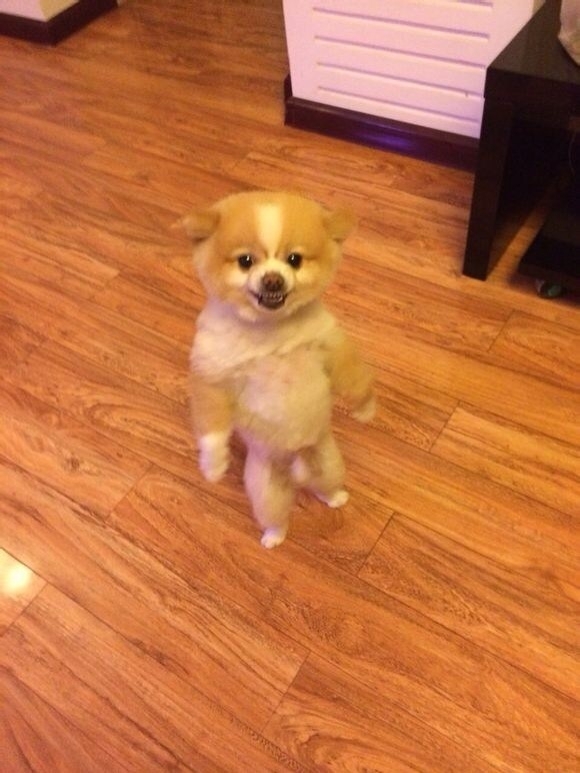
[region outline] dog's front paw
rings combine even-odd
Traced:
[[[374,418],[376,411],[376,400],[374,394],[363,403],[359,407],[352,411],[352,416],[357,420],[363,423],[368,423]]]
[[[268,549],[271,549],[278,546],[284,542],[287,532],[287,525],[282,526],[268,527],[263,533],[261,540],[262,546]]]
[[[199,443],[199,467],[206,480],[213,483],[218,482],[225,474],[229,466],[230,457],[229,446],[229,433],[223,432],[218,432],[214,433],[210,433],[201,437]]]
[[[324,498],[323,501],[331,508],[335,509],[339,508],[343,506],[347,503],[349,499],[349,495],[347,491],[343,489],[340,489],[333,494]]]
[[[314,491],[315,496],[322,502],[331,508],[337,509],[345,505],[349,499],[349,493],[344,489],[339,489],[330,494]]]

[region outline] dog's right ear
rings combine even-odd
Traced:
[[[323,217],[324,222],[328,233],[331,238],[340,243],[343,242],[356,226],[357,220],[356,216],[350,210],[341,209],[334,211],[325,211]]]
[[[184,229],[187,234],[194,242],[203,241],[213,234],[217,228],[221,216],[217,210],[211,209],[208,210],[193,212],[181,219],[178,224]]]

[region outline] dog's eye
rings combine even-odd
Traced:
[[[254,262],[253,256],[249,254],[245,254],[238,257],[237,260],[239,267],[244,270],[249,270]]]
[[[288,255],[287,259],[287,263],[293,268],[297,269],[301,266],[302,262],[302,255],[299,253],[293,252]]]

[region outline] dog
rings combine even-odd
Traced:
[[[297,489],[305,488],[331,507],[341,507],[349,497],[344,487],[345,465],[331,429],[333,397],[341,398],[356,418],[368,422],[376,410],[372,374],[333,315],[322,304],[321,295],[328,286],[341,259],[343,242],[354,227],[354,217],[345,210],[331,211],[302,196],[284,192],[254,191],[230,195],[207,209],[189,214],[181,221],[193,243],[194,264],[208,300],[198,317],[191,355],[191,406],[201,472],[209,482],[218,482],[229,468],[231,434],[237,432],[247,449],[244,473],[245,486],[256,520],[263,532],[261,542],[268,549],[284,542]]]

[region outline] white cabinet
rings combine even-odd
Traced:
[[[293,96],[314,102],[470,137],[478,137],[483,107],[483,92],[486,67],[542,4],[541,0],[283,0]]]

